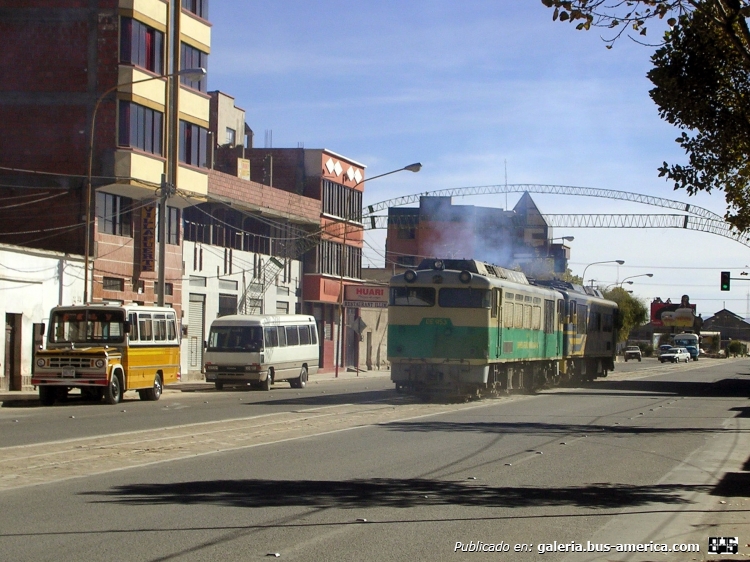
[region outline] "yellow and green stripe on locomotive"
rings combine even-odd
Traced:
[[[529,283],[523,273],[472,260],[425,260],[418,268],[393,277],[390,283],[388,349],[392,380],[398,389],[435,393],[478,394],[524,388],[535,388],[578,373],[603,372],[612,367],[608,361],[595,363],[583,356],[591,344],[601,338],[570,332],[570,309],[576,311],[574,319],[582,318],[595,297]],[[580,349],[581,358],[567,357],[566,349]],[[601,315],[597,305],[591,308]]]

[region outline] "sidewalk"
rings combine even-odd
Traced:
[[[387,377],[391,374],[389,370],[382,370],[360,371],[341,369],[340,367],[337,378],[334,369],[321,370],[316,374],[309,377],[308,384],[313,384],[318,381],[337,380],[347,380],[360,378]],[[200,379],[196,379],[165,385],[164,393],[185,392],[193,392],[214,389],[214,383],[208,383]],[[22,391],[0,391],[0,403],[12,403],[27,402],[29,406],[39,402],[38,390],[24,390]]]

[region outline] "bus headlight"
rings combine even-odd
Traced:
[[[38,367],[44,367],[46,364],[46,360],[42,358],[38,358],[40,359],[37,359],[36,364]]]
[[[417,273],[413,270],[407,270],[404,274],[404,280],[409,283],[413,283],[417,278]]]
[[[95,361],[95,367],[100,369],[105,366],[106,362],[104,359],[99,359]]]
[[[459,280],[463,283],[468,283],[471,281],[472,277],[472,273],[466,270],[464,270],[460,272],[459,276]]]

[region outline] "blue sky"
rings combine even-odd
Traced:
[[[609,51],[597,31],[579,32],[570,25],[552,21],[552,12],[538,1],[431,0],[350,2],[342,0],[251,2],[225,0],[211,3],[212,40],[208,88],[232,95],[255,133],[255,147],[264,147],[266,131],[272,131],[273,147],[326,148],[365,164],[370,177],[419,161],[425,166],[417,175],[402,171],[365,185],[365,204],[425,191],[505,183],[505,167],[509,184],[532,183],[623,190],[688,202],[725,214],[723,192],[689,197],[657,176],[660,163],[686,161],[675,141],[679,131],[662,121],[648,95],[651,85],[646,76],[652,49],[623,38]],[[731,292],[719,291],[719,271],[730,270],[735,278],[750,264],[750,248],[708,233],[663,229],[556,229],[553,236],[574,236],[570,267],[579,276],[590,262],[623,259],[624,266],[594,265],[586,273],[603,285],[650,271],[655,277],[634,279],[633,293],[648,302],[655,297],[678,299],[688,293],[704,318],[725,307],[741,315],[750,312],[750,283],[735,281]],[[665,214],[673,211],[631,203],[590,198],[532,194],[542,213],[598,213]],[[383,266],[384,232],[368,232],[364,265]],[[454,198],[454,204],[506,207],[505,195]],[[521,194],[508,196],[508,208],[513,207]],[[660,34],[654,29],[650,39],[657,41]]]

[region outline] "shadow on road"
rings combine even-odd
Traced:
[[[607,390],[619,393],[647,393],[665,396],[691,396],[714,397],[750,397],[750,380],[742,379],[729,378],[711,382],[674,381],[654,380],[622,380],[618,381],[602,379],[581,386],[582,389],[587,389],[596,390],[598,394]],[[575,389],[565,394],[576,394]],[[587,393],[582,390],[578,393]]]
[[[647,434],[673,434],[677,433],[700,434],[707,434],[719,433],[723,435],[735,433],[749,433],[750,429],[730,429],[722,427],[710,428],[684,427],[680,428],[669,427],[651,427],[636,425],[591,425],[556,423],[530,422],[474,422],[468,423],[433,421],[416,421],[412,422],[390,422],[382,426],[392,431],[415,432],[469,432],[491,434],[525,434],[537,436],[578,436],[602,434],[614,435]]]
[[[597,484],[575,487],[494,487],[473,483],[428,480],[424,479],[374,479],[339,481],[246,479],[242,480],[215,480],[174,483],[140,484],[120,486],[108,491],[86,492],[81,495],[98,497],[95,503],[117,503],[135,506],[162,504],[189,505],[210,505],[255,508],[295,506],[338,508],[388,507],[397,508],[444,505],[509,508],[515,507],[570,506],[607,509],[660,504],[684,505],[690,503],[683,495],[698,492],[710,492],[711,486],[685,485],[649,485]]]

